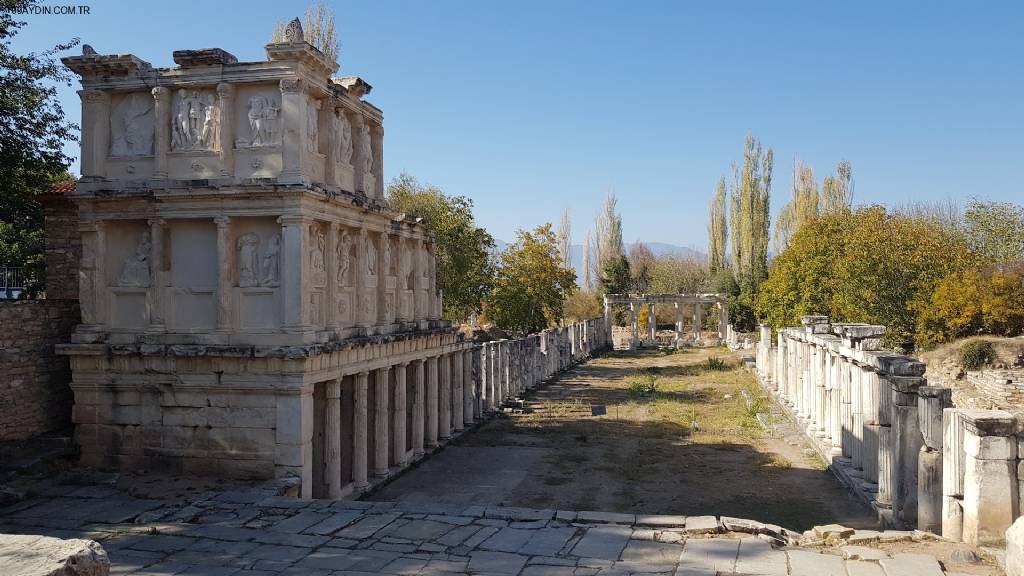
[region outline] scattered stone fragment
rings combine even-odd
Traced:
[[[716,516],[691,516],[686,519],[685,531],[690,534],[704,534],[717,533],[719,530],[719,524]]]
[[[0,534],[0,574],[24,576],[107,576],[110,571],[110,561],[104,549],[95,541],[78,539],[63,539],[33,535],[14,535]]]
[[[854,560],[877,560],[890,557],[884,551],[869,547],[853,545],[847,545],[840,548],[844,558]]]

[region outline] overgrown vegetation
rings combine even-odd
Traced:
[[[993,362],[995,358],[995,352],[991,342],[983,339],[975,339],[964,343],[961,347],[959,353],[960,364],[964,369],[971,370],[976,370]]]
[[[716,356],[709,356],[705,362],[704,366],[707,370],[714,371],[723,371],[731,369],[731,367],[728,361]]]
[[[628,389],[631,395],[638,397],[653,397],[657,391],[657,378],[654,374],[647,372],[641,372],[629,381]]]

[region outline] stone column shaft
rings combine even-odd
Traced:
[[[150,309],[150,323],[149,330],[155,332],[164,332],[166,328],[165,323],[165,289],[167,282],[167,274],[164,267],[165,253],[166,249],[164,245],[164,234],[166,222],[160,218],[149,219],[151,243],[151,258],[152,284],[148,294]],[[221,240],[218,236],[218,245]]]
[[[165,87],[157,86],[151,90],[154,100],[154,165],[153,178],[157,180],[166,179],[168,175],[167,162],[167,152],[170,146],[170,139],[169,135],[171,107],[171,90]]]
[[[454,431],[458,432],[463,430],[464,424],[465,397],[464,386],[465,386],[463,365],[464,359],[464,351],[458,351],[452,354],[452,375],[453,387],[451,403],[453,408],[453,413],[452,418]]]
[[[399,467],[404,467],[407,463],[407,448],[406,444],[407,430],[407,372],[408,364],[404,363],[394,366],[394,384],[395,388],[393,414],[393,445],[395,464]]]
[[[221,165],[220,174],[222,178],[231,178],[234,174],[235,111],[234,103],[235,99],[235,89],[232,84],[221,83],[216,86],[218,97],[218,107],[220,118],[220,157]]]
[[[424,446],[425,442],[425,421],[426,403],[425,380],[425,360],[420,359],[414,362],[414,405],[412,438],[414,457],[418,458],[423,456],[425,452]]]
[[[451,356],[447,354],[439,356],[439,397],[438,434],[441,439],[450,439],[451,435],[452,409],[451,401],[452,397]]]
[[[389,442],[389,368],[380,368],[375,371],[375,408],[374,412],[375,434],[374,447],[375,451],[374,464],[374,475],[378,477],[387,477],[389,470],[388,462]]]
[[[341,473],[342,468],[341,427],[341,379],[326,382],[326,398],[324,412],[324,425],[325,479],[328,490],[327,496],[331,499],[341,499],[342,484]]]
[[[439,419],[438,370],[438,357],[432,357],[427,359],[426,402],[426,420],[425,443],[428,448],[434,448],[438,446]]]
[[[368,384],[369,372],[360,372],[354,376],[354,391],[353,406],[354,410],[352,468],[353,484],[356,490],[362,491],[368,487],[367,475],[368,447]]]
[[[230,218],[223,216],[214,217],[217,229],[217,249],[218,273],[216,331],[221,332],[227,332],[232,330],[232,309],[231,305],[232,287],[232,279],[231,281],[233,247],[231,241]]]

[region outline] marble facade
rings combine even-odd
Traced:
[[[364,99],[372,87],[359,77],[334,77],[339,66],[302,39],[300,29],[286,42],[266,45],[267,61],[242,63],[222,49],[175,51],[173,68],[155,68],[133,55],[100,55],[89,47],[63,62],[82,79],[82,177],[71,197],[77,205],[83,253],[78,272],[82,322],[60,352],[71,357],[75,401],[73,416],[84,463],[104,467],[157,470],[242,477],[301,476],[304,496],[339,497],[408,464],[438,432],[436,391],[450,401],[452,388],[472,393],[473,386],[463,386],[472,365],[472,347],[441,316],[441,297],[436,285],[434,240],[420,222],[389,210],[384,199],[382,112]]]

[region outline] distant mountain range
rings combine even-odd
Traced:
[[[659,242],[643,242],[651,251],[656,257],[669,256],[706,261],[708,256],[701,251],[688,247],[679,246],[667,243]],[[570,257],[571,263],[577,274],[578,283],[582,283],[583,273],[582,275],[583,246],[578,244],[572,244],[570,250]],[[508,243],[499,239],[495,239],[497,251],[503,251],[508,245]],[[627,243],[626,248],[627,254],[634,243]]]

